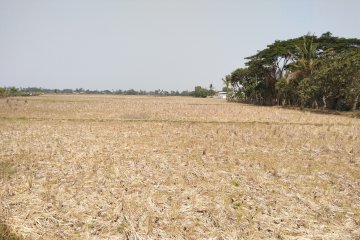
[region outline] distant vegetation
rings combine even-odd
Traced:
[[[23,92],[18,89],[14,87],[10,87],[6,88],[0,87],[0,97],[18,96],[20,96],[29,95],[30,93]]]
[[[11,96],[35,95],[44,94],[105,94],[128,95],[145,95],[168,96],[193,96],[195,91],[181,91],[183,92],[175,91],[156,90],[154,91],[136,90],[132,89],[126,90],[92,90],[80,88],[74,89],[51,89],[34,87],[22,88],[17,88],[13,87],[3,88],[0,87],[0,96],[4,97]]]
[[[160,90],[150,91],[140,90],[138,91],[133,89],[127,90],[101,90],[103,91],[96,90],[92,90],[80,88],[74,89],[76,90],[70,89],[51,89],[32,87],[25,88],[5,87],[0,87],[0,97],[19,96],[30,96],[42,94],[103,94],[126,95],[141,95],[164,96],[183,96],[204,97],[211,96],[215,95],[215,91],[211,83],[209,90],[205,88],[198,86],[195,87],[194,91],[170,91]]]
[[[359,108],[360,94],[360,39],[351,39],[335,37],[329,31],[319,37],[307,35],[298,38],[280,41],[276,41],[254,55],[246,58],[246,67],[237,69],[223,79],[225,86],[231,89],[228,100],[231,100],[264,105],[276,105],[307,107],[341,110],[355,110]]]

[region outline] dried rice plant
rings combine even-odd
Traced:
[[[46,95],[26,98],[14,98],[17,104],[15,108],[0,98],[0,217],[6,224],[8,230],[28,239],[340,239],[360,239],[360,119],[343,116],[318,114],[274,107],[259,107],[225,102],[217,99],[199,99],[182,97],[139,97],[72,95]]]

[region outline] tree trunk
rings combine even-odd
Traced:
[[[305,106],[305,104],[302,99],[300,105],[300,110],[303,110]]]
[[[357,107],[357,104],[359,100],[359,96],[358,94],[355,98],[352,109],[352,111],[355,111]]]
[[[326,109],[327,107],[326,99],[327,101],[327,99],[325,95],[324,94],[322,98],[323,104],[323,109]]]
[[[313,105],[313,108],[318,109],[318,104],[316,99],[315,99],[312,105]]]

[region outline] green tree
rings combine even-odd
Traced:
[[[204,88],[203,88],[200,86],[196,86],[194,92],[194,97],[206,98],[208,95],[208,90]]]
[[[331,108],[336,108],[340,110],[352,109],[353,110],[357,109],[360,95],[360,48],[354,48],[340,53],[336,53],[330,58],[325,59],[318,63],[318,69],[315,73],[315,77],[319,89],[319,93],[322,97],[324,108],[326,108],[328,101],[332,102]]]
[[[11,96],[13,96],[17,94],[18,93],[18,89],[14,87],[11,87],[9,90]]]
[[[284,104],[297,105],[303,107],[309,106],[317,107],[319,102],[323,101],[323,107],[328,108],[347,109],[350,102],[352,103],[352,109],[357,109],[359,101],[358,86],[359,82],[358,73],[358,56],[355,52],[360,48],[360,40],[335,37],[329,32],[323,34],[319,37],[308,35],[297,38],[281,41],[278,40],[259,51],[254,55],[246,58],[246,67],[237,69],[223,79],[225,86],[229,88],[230,85],[234,92],[233,96],[243,101],[270,105],[271,104]]]
[[[268,45],[265,49],[260,51],[255,55],[245,58],[249,61],[245,64],[248,66],[250,75],[257,83],[257,101],[260,101],[260,103],[269,105],[279,101],[276,101],[277,94],[276,91],[276,82],[280,79],[284,78],[289,72],[288,65],[294,61],[293,56],[290,52],[294,52],[296,48],[296,44],[299,44],[300,38],[295,39],[291,39],[283,41],[276,40],[273,44]]]
[[[275,87],[276,88],[278,104],[279,106],[280,104],[284,106],[288,104],[288,105],[292,105],[291,104],[294,99],[295,94],[296,95],[295,87],[293,83],[291,82],[286,78],[282,78],[278,80]]]
[[[5,97],[6,95],[6,89],[2,87],[0,87],[0,97]]]
[[[210,84],[208,92],[208,96],[214,96],[216,92],[215,91],[215,87],[214,89],[213,84]]]

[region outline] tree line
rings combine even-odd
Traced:
[[[326,32],[319,37],[308,34],[294,39],[282,40],[278,40],[268,46],[254,55],[244,58],[247,60],[245,67],[237,69],[223,78],[223,82],[229,91],[228,98],[231,101],[237,101],[265,105],[275,105],[292,106],[342,110],[354,110],[359,109],[360,85],[360,39],[352,38],[342,38],[333,36],[330,32]]]
[[[34,96],[42,94],[102,94],[125,95],[140,95],[163,96],[181,96],[204,97],[215,95],[215,91],[211,83],[209,90],[200,86],[196,86],[193,91],[183,90],[185,91],[168,91],[159,89],[154,91],[136,90],[132,89],[126,90],[92,90],[80,88],[72,89],[52,89],[33,87],[24,88],[6,87],[0,87],[0,97],[19,96]]]

